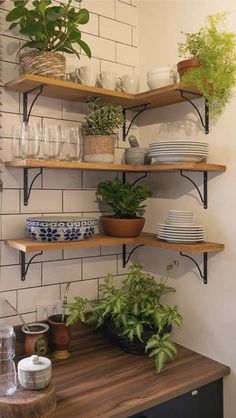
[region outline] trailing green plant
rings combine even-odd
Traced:
[[[123,281],[123,285],[121,289],[115,287],[112,274],[108,274],[103,283],[99,287],[99,291],[103,294],[105,298],[97,301],[84,303],[84,298],[76,297],[74,301],[68,305],[69,311],[69,316],[67,322],[67,326],[76,323],[79,319],[91,324],[95,324],[98,328],[107,321],[111,321],[130,341],[137,339],[144,343],[146,351],[150,357],[154,357],[155,366],[158,373],[162,370],[168,360],[173,358],[177,351],[175,345],[170,338],[170,325],[174,323],[179,327],[182,322],[182,318],[177,306],[172,307],[166,304],[161,303],[161,298],[166,294],[170,292],[175,292],[174,288],[167,286],[167,281],[170,271],[179,263],[175,260],[167,266],[165,276],[158,282],[149,274],[144,272],[141,265],[137,264],[133,264],[129,269],[127,276]],[[150,337],[144,340],[144,334],[147,329],[150,333]]]
[[[135,186],[128,183],[124,184],[117,178],[110,181],[100,182],[97,187],[96,195],[104,201],[107,205],[111,207],[116,217],[123,218],[135,218],[144,214],[146,205],[141,203],[153,194],[151,192],[147,186]]]
[[[179,43],[179,56],[187,58],[198,58],[200,66],[192,69],[184,74],[181,80],[186,83],[191,84],[196,86],[200,93],[208,99],[210,112],[212,121],[216,121],[222,113],[232,94],[232,90],[236,82],[236,33],[226,30],[224,24],[227,18],[228,12],[211,15],[206,18],[206,26],[200,28],[197,33],[185,33],[186,41],[183,43]]]
[[[32,1],[26,0],[16,0],[13,2],[15,7],[7,14],[6,21],[11,23],[8,29],[12,29],[19,26],[19,33],[29,38],[29,40],[25,41],[20,49],[27,47],[43,51],[59,51],[71,54],[76,54],[79,59],[79,52],[74,48],[74,44],[81,47],[88,57],[91,57],[91,52],[89,46],[81,38],[81,33],[79,29],[79,25],[83,25],[89,22],[89,12],[85,8],[78,10],[71,6],[72,0],[68,0],[67,3],[61,3],[57,5],[52,5],[52,0],[36,0]],[[28,3],[30,7],[27,7]]]
[[[114,106],[111,104],[103,104],[99,103],[99,98],[95,98],[89,97],[87,101],[90,112],[85,118],[85,120],[82,124],[82,135],[109,135],[114,133],[123,125],[124,121],[123,110],[121,106]]]

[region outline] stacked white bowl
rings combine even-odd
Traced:
[[[185,162],[199,162],[203,160],[206,160],[209,154],[209,144],[203,141],[183,140],[159,140],[149,145],[149,155],[154,158],[154,162],[164,163]]]
[[[154,69],[151,71],[147,73],[147,83],[150,89],[154,89],[168,85],[173,84],[174,82],[173,71],[172,71],[170,66],[166,66],[168,67],[163,67]]]
[[[169,210],[168,213],[168,217],[166,223],[158,223],[157,230],[157,237],[162,240],[170,242],[187,243],[192,243],[201,242],[206,239],[206,229],[204,225],[196,224],[194,222],[194,213],[189,211]]]

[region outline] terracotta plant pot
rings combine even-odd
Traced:
[[[180,78],[181,79],[184,74],[188,71],[197,67],[199,67],[200,64],[198,59],[194,58],[190,59],[188,59],[181,61],[177,64],[177,68]]]
[[[114,135],[95,135],[93,136],[83,136],[83,162],[111,163],[115,162],[114,161],[114,152],[115,140]]]
[[[22,332],[26,334],[26,336],[24,346],[25,352],[30,356],[34,354],[41,356],[47,355],[48,351],[48,339],[46,333],[48,332],[49,328],[50,327],[46,324],[42,323],[34,323],[28,325],[30,331],[26,331],[28,330],[23,325],[22,328]]]
[[[103,230],[106,235],[118,237],[134,237],[138,236],[141,232],[145,222],[145,218],[141,217],[139,217],[131,219],[123,218],[119,218],[112,216],[101,216],[100,219]]]
[[[53,315],[48,318],[48,322],[50,326],[51,334],[51,340],[53,347],[54,351],[52,355],[55,359],[61,360],[66,359],[70,356],[70,354],[68,350],[70,345],[71,340],[71,336],[70,327],[66,325],[66,321],[68,317],[68,315],[64,315],[64,322],[62,322],[62,315],[60,314],[56,314],[58,315]]]

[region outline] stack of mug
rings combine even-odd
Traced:
[[[66,78],[69,80],[83,84],[91,86],[96,86],[101,87],[105,89],[109,89],[114,90],[125,92],[130,94],[134,94],[138,93],[139,89],[139,78],[137,74],[126,74],[122,76],[117,78],[116,74],[111,71],[102,71],[97,74],[92,67],[87,66],[83,66],[79,68],[76,68],[74,72],[67,73]]]

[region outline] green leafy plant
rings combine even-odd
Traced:
[[[100,104],[98,99],[96,99],[89,97],[87,101],[90,110],[90,114],[86,116],[85,120],[82,124],[82,135],[109,135],[113,133],[119,129],[123,125],[124,121],[123,110],[121,106],[116,107],[111,104]]]
[[[134,264],[130,267],[127,276],[123,281],[123,285],[121,289],[115,287],[112,274],[108,274],[103,283],[99,287],[105,298],[97,301],[84,303],[84,298],[76,297],[74,301],[68,305],[69,311],[69,316],[67,321],[67,325],[73,324],[80,320],[99,326],[103,325],[107,321],[111,321],[117,328],[122,335],[127,336],[128,341],[140,340],[144,345],[146,351],[150,357],[154,357],[155,366],[158,373],[162,370],[168,360],[173,358],[177,351],[175,344],[170,340],[171,324],[174,323],[179,327],[183,321],[177,306],[172,307],[166,304],[161,303],[161,298],[167,293],[175,291],[174,288],[167,286],[167,281],[170,271],[178,264],[175,260],[167,266],[165,276],[158,283],[154,277],[144,272],[141,265]],[[145,336],[148,330],[148,337]]]
[[[89,20],[89,14],[88,10],[83,8],[78,11],[71,6],[72,0],[68,0],[66,4],[52,5],[52,0],[35,0],[32,2],[28,0],[16,0],[13,2],[15,7],[7,14],[6,18],[7,22],[12,22],[9,29],[19,26],[19,33],[30,38],[24,42],[20,49],[27,47],[43,51],[59,51],[74,54],[79,58],[79,54],[74,47],[74,44],[81,47],[88,57],[91,57],[91,52],[89,46],[81,38],[81,33],[79,29],[79,25],[85,25]],[[26,7],[30,2],[30,8]]]
[[[197,58],[199,61],[199,67],[194,68],[183,75],[182,81],[189,84],[195,85],[202,95],[208,99],[210,112],[212,121],[216,121],[223,111],[226,105],[229,101],[231,97],[232,91],[236,81],[236,33],[226,30],[224,24],[226,20],[228,13],[217,13],[206,18],[206,26],[200,28],[197,33],[185,33],[186,39],[185,43],[179,43],[179,56],[187,58]]]
[[[151,192],[147,186],[134,186],[128,183],[124,184],[118,179],[115,179],[111,181],[100,182],[98,185],[96,195],[100,198],[109,206],[111,207],[114,212],[115,216],[121,218],[135,218],[144,214],[146,205],[141,203],[153,194]]]

